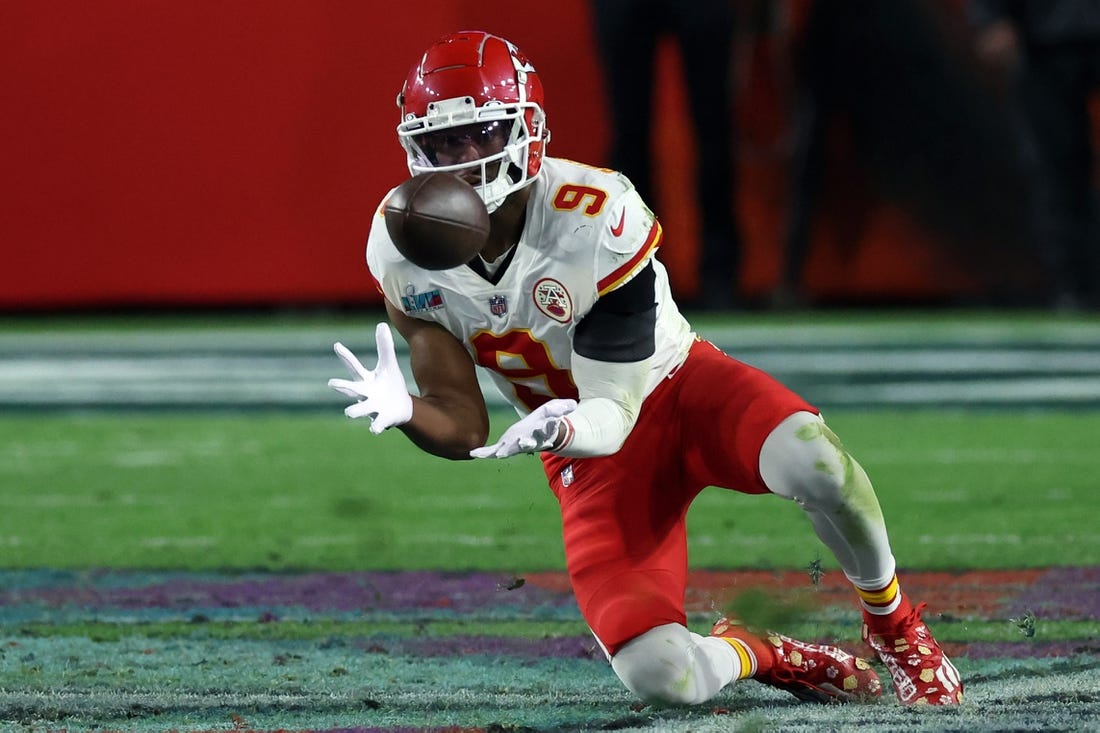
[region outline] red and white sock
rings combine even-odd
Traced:
[[[912,606],[901,589],[895,574],[886,586],[879,588],[868,589],[856,587],[864,613],[864,617],[869,625],[878,625],[882,621],[886,625],[893,620],[905,618],[913,611]]]
[[[735,624],[730,624],[724,629],[720,624],[712,630],[712,635],[720,639],[732,647],[739,659],[740,667],[739,679],[746,679],[771,669],[775,662],[775,651],[767,641],[749,632],[745,628]]]

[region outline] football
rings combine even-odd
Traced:
[[[384,216],[388,233],[402,256],[419,267],[430,270],[450,269],[468,262],[480,252],[487,240],[490,228],[489,214],[483,202],[473,187],[453,174],[438,172],[417,175],[407,180],[395,189],[384,205]]]

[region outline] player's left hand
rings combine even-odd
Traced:
[[[327,385],[335,390],[358,401],[345,409],[345,414],[350,418],[369,416],[371,420],[370,432],[378,434],[388,428],[406,423],[412,418],[412,400],[396,357],[393,336],[387,323],[378,323],[376,330],[376,344],[378,355],[378,362],[374,370],[367,370],[354,354],[341,343],[333,344],[335,352],[355,378],[354,380],[330,379]]]
[[[572,399],[556,399],[545,403],[507,429],[496,443],[471,450],[470,455],[474,458],[506,458],[522,453],[533,453],[548,449],[552,446],[557,437],[561,418],[576,409],[578,402]]]

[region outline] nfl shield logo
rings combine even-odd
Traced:
[[[489,304],[491,313],[496,316],[502,316],[506,314],[508,309],[505,295],[494,295],[489,298]]]

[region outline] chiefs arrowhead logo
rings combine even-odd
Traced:
[[[532,297],[535,305],[539,311],[556,321],[567,324],[571,319],[573,314],[573,307],[570,295],[564,285],[556,280],[549,278],[543,278],[537,282],[532,293]]]

